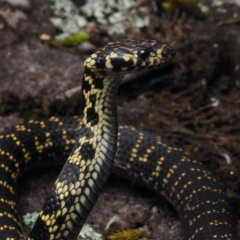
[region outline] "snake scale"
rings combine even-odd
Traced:
[[[67,158],[66,162],[60,173],[45,202],[33,229],[28,239],[42,240],[65,239],[76,239],[108,178],[111,170],[116,173],[142,184],[165,197],[176,209],[180,216],[183,232],[183,239],[208,240],[236,240],[237,236],[235,223],[225,194],[220,185],[213,175],[181,149],[153,134],[125,126],[118,126],[117,117],[116,97],[121,78],[127,72],[137,71],[165,66],[175,56],[175,51],[170,47],[155,40],[120,40],[122,41],[107,44],[104,48],[93,54],[85,62],[85,70],[82,85],[82,94],[84,106],[84,113],[82,119],[77,117],[52,117],[41,121],[32,120],[25,124],[15,126],[12,130],[0,135],[0,239],[24,239],[19,219],[16,200],[16,189],[17,181],[22,172],[32,165],[53,165]]]

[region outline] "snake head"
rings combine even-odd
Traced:
[[[162,67],[169,63],[175,55],[175,50],[169,46],[165,44],[163,44],[156,40],[148,40],[144,41],[138,40],[120,40],[122,41],[108,43],[107,45],[97,52],[91,55],[85,62],[85,67],[93,71],[100,71],[125,72],[134,71],[143,69],[156,68]]]

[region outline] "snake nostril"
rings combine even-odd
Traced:
[[[163,50],[162,51],[162,56],[165,58],[170,57],[168,56],[174,57],[176,54],[175,49],[174,51],[171,47],[165,46]]]

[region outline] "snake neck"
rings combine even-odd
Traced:
[[[83,99],[85,105],[84,110],[84,115],[82,121],[82,128],[71,154],[63,168],[49,196],[44,204],[43,209],[40,213],[37,223],[41,224],[46,219],[50,219],[52,214],[56,214],[55,221],[49,221],[49,229],[52,229],[56,222],[58,226],[54,228],[54,234],[42,229],[33,228],[30,237],[36,235],[40,234],[40,232],[45,231],[45,235],[44,239],[52,239],[51,236],[57,236],[56,238],[63,236],[67,239],[76,239],[78,234],[81,229],[98,198],[102,189],[106,183],[110,174],[116,153],[118,129],[117,122],[117,117],[116,96],[120,80],[116,76],[100,73],[91,72],[89,69],[86,69],[83,79],[83,89],[82,93]],[[52,199],[51,195],[61,196],[60,198],[56,197],[59,200],[57,208],[53,208]],[[66,225],[69,230],[64,231]]]
[[[120,80],[114,76],[110,74],[96,72],[92,72],[86,69],[83,79],[82,86],[82,93],[84,105],[82,133],[82,135],[86,135],[85,142],[90,142],[94,150],[95,156],[91,158],[94,163],[102,152],[106,152],[111,153],[112,163],[115,156],[116,149],[117,143],[117,131],[118,127],[117,114],[116,98],[119,84]],[[80,140],[81,143],[85,141]]]
[[[115,157],[117,144],[118,125],[117,116],[117,111],[116,100],[120,79],[115,75],[107,74],[104,72],[101,73],[91,72],[86,68],[82,83],[83,89],[82,94],[85,105],[84,110],[82,123],[81,138],[79,138],[79,145],[82,145],[83,150],[79,159],[84,160],[83,155],[90,154],[86,158],[87,160],[86,165],[95,168],[96,172],[100,173],[101,171],[99,168],[103,162],[109,166],[103,170],[108,174],[110,174],[110,169],[113,163]],[[85,148],[89,150],[87,154],[86,152]],[[90,153],[89,149],[92,149],[92,153]]]
[[[88,69],[86,69],[84,75],[82,85],[82,92],[84,107],[83,118],[82,122],[84,126],[90,129],[94,132],[98,129],[103,129],[103,125],[104,126],[111,129],[117,126],[117,115],[116,98],[119,85],[120,81],[120,76],[116,78],[116,74],[107,74],[104,72],[92,72]]]

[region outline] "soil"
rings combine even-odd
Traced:
[[[192,11],[186,11],[179,7],[170,13],[161,13],[150,22],[149,27],[138,32],[131,29],[121,36],[102,35],[97,25],[90,33],[90,41],[97,50],[107,42],[121,38],[157,39],[172,45],[178,51],[175,59],[164,69],[132,75],[125,78],[120,87],[118,104],[119,122],[137,127],[160,135],[193,154],[194,158],[200,161],[217,176],[225,188],[235,214],[236,220],[240,219],[240,108],[240,6],[225,3],[222,7],[213,6],[211,1],[198,1],[209,6],[209,12],[200,16]],[[83,71],[83,61],[90,53],[79,47],[68,48],[42,42],[39,37],[42,33],[54,36],[58,32],[49,21],[52,14],[49,0],[31,0],[31,6],[26,9],[19,6],[14,7],[5,2],[0,2],[0,11],[7,12],[21,11],[26,16],[14,27],[6,20],[12,16],[3,17],[0,13],[0,95],[1,133],[15,124],[31,119],[37,119],[54,115],[77,115],[81,113],[79,88]],[[117,230],[143,227],[153,232],[153,239],[181,239],[181,226],[176,212],[164,199],[131,181],[112,175],[110,180],[88,220],[95,230],[105,234]],[[19,202],[21,215],[39,210],[52,184],[58,175],[59,168],[47,172],[43,170],[29,173],[19,183]],[[113,218],[117,220],[106,230],[107,223]],[[25,228],[26,233],[30,230]]]

